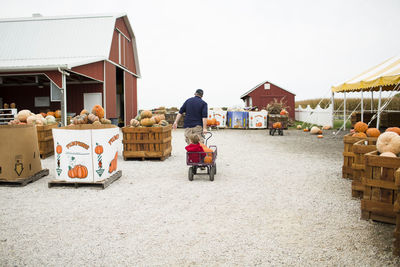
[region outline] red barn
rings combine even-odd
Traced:
[[[64,123],[67,113],[79,114],[82,109],[90,109],[96,104],[102,105],[105,110],[105,116],[114,121],[127,122],[137,114],[137,79],[140,75],[135,36],[126,14],[106,14],[100,15],[65,16],[57,17],[44,17],[37,15],[28,18],[6,19],[0,20],[0,103],[16,103],[17,109],[28,109],[36,113],[52,110],[61,109]]]
[[[247,92],[240,97],[245,103],[245,107],[257,107],[260,109],[264,108],[271,102],[275,100],[279,101],[283,100],[288,107],[289,117],[293,119],[295,118],[295,95],[287,90],[275,85],[267,81],[265,81],[257,85]]]

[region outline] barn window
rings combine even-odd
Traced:
[[[266,90],[270,90],[270,85],[271,84],[267,83],[265,84],[264,85],[264,89]]]

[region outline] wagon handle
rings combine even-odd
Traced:
[[[206,134],[202,133],[202,135],[205,139],[205,144],[207,147],[207,143],[208,139],[210,139],[212,137],[212,133],[211,132],[207,132]],[[206,137],[207,134],[211,134],[207,137],[206,139]]]

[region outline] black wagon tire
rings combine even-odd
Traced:
[[[217,174],[217,165],[215,164],[213,168],[214,170],[214,174]]]
[[[188,177],[189,181],[193,181],[193,177],[194,175],[193,171],[193,167],[189,167],[188,173]]]
[[[214,181],[214,169],[213,167],[210,171],[209,176],[210,181]]]
[[[191,167],[193,168],[193,174],[196,174],[197,172],[197,167],[195,166]]]

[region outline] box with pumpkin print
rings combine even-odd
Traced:
[[[56,180],[71,182],[95,182],[107,179],[117,171],[118,146],[119,134],[119,128],[113,125],[75,125],[53,129],[53,135],[54,141]]]
[[[268,126],[266,125],[268,113],[267,111],[252,111],[250,112],[249,113],[249,128],[254,129],[260,129],[265,128]]]
[[[214,110],[213,115],[214,117],[217,121],[217,127],[220,128],[224,128],[226,127],[227,115],[227,111],[221,110]]]

